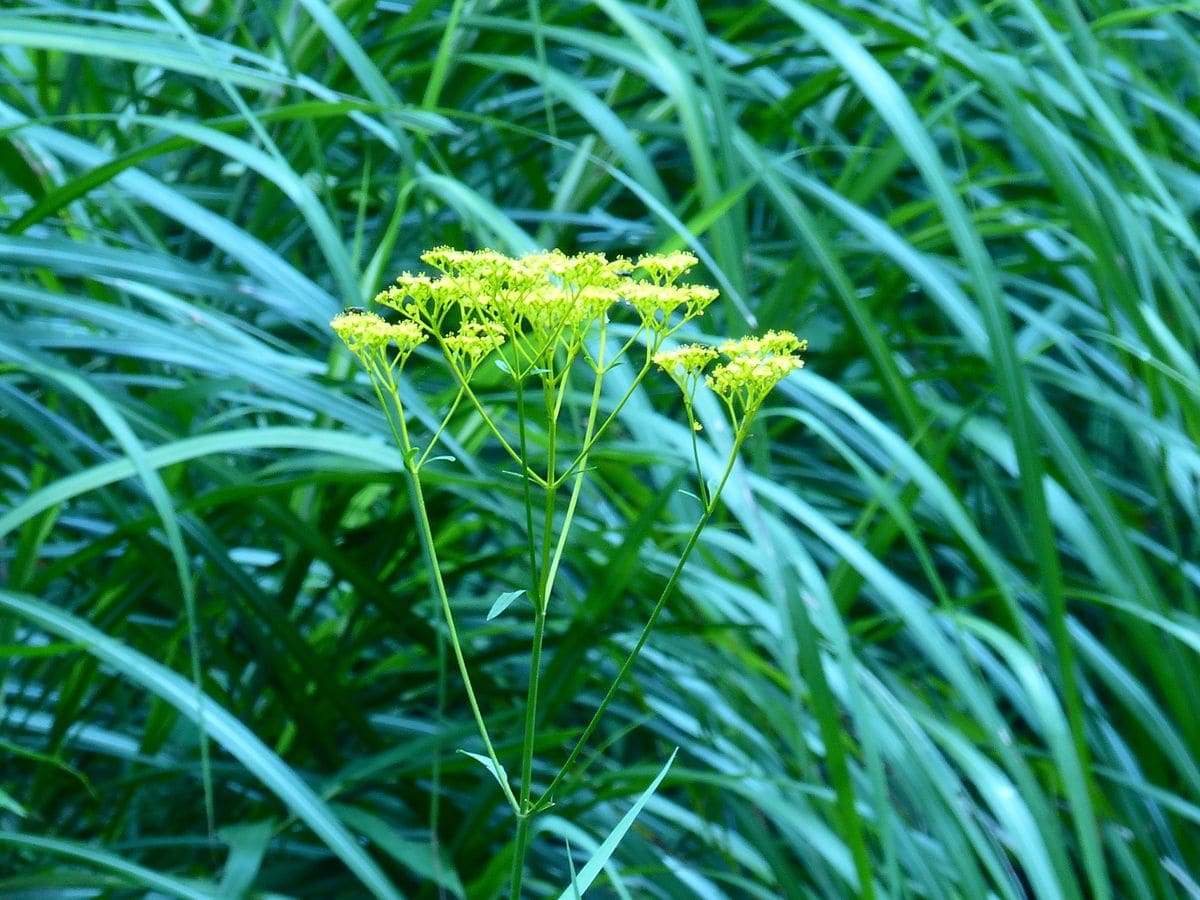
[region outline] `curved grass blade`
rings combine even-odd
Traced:
[[[0,607],[63,639],[83,645],[88,653],[111,666],[135,684],[164,700],[195,724],[204,721],[211,737],[243,765],[321,839],[330,852],[342,860],[371,894],[380,900],[401,900],[402,896],[331,810],[302,779],[235,717],[205,694],[197,696],[193,686],[178,674],[96,629],[87,623],[34,597],[0,589]]]

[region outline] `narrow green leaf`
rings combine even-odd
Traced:
[[[507,592],[499,595],[487,614],[486,619],[490,621],[495,618],[503,612],[518,598],[527,592],[523,589]]]
[[[145,890],[158,892],[184,900],[211,900],[215,895],[213,887],[197,882],[188,882],[162,874],[113,854],[82,843],[8,831],[0,831],[0,845],[8,845],[52,855],[63,857],[120,875],[129,884]],[[6,602],[5,596],[0,593],[0,603]]]
[[[235,900],[247,896],[257,877],[268,848],[276,830],[276,823],[270,820],[225,826],[218,831],[218,837],[229,846],[229,853],[217,894],[223,900]]]
[[[457,752],[474,760],[484,767],[495,779],[502,788],[508,788],[508,775],[503,765],[498,765],[491,759],[487,756],[460,749]]]
[[[585,866],[559,895],[559,900],[569,900],[573,897],[581,896],[589,887],[612,856],[642,810],[654,794],[668,773],[678,753],[677,747],[651,783],[611,831]]]

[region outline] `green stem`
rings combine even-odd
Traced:
[[[510,900],[519,900],[523,875],[524,861],[528,846],[530,825],[530,817],[523,815],[518,818],[517,834],[514,841],[513,864],[510,882]]]
[[[589,440],[585,440],[579,454],[558,480],[559,485],[572,474],[577,467],[581,467],[590,451],[623,409],[651,367],[651,362],[648,357],[646,362],[634,377],[628,389],[620,399],[611,412],[593,432]]]
[[[519,815],[520,809],[511,787],[500,775],[504,771],[489,735],[472,683],[438,560],[419,476],[419,467],[409,435],[396,381],[390,367],[378,365],[375,360],[363,358],[373,385],[382,405],[391,430],[404,458],[405,472],[409,485],[409,495],[427,568],[443,613],[455,658],[478,730],[508,803]],[[385,395],[391,399],[391,404],[385,403]]]
[[[465,393],[460,389],[456,397],[435,433],[433,435],[425,451],[421,454],[417,464],[418,470],[422,467],[429,457],[441,436],[460,404]]]
[[[405,440],[402,431],[395,418],[403,422],[403,412],[400,404],[398,388],[391,369],[371,357],[364,355],[359,357],[365,368],[397,446],[403,451]],[[397,412],[393,414],[393,405]],[[390,396],[392,403],[387,402]],[[387,388],[386,398],[384,388]]]
[[[528,837],[533,760],[536,737],[536,722],[540,683],[540,671],[548,602],[547,578],[549,570],[556,491],[554,475],[555,464],[556,424],[554,413],[554,398],[550,388],[544,386],[544,398],[547,414],[548,449],[541,563],[538,574],[536,595],[534,599],[535,617],[521,756],[517,838],[514,847],[510,885],[510,896],[519,899]]]
[[[558,486],[563,482],[555,476],[557,420],[569,378],[569,358],[558,390],[547,396],[549,440],[545,518],[543,534],[543,564],[540,574],[538,595],[535,599],[535,621],[522,757],[518,834],[515,843],[510,889],[511,898],[519,898],[533,810],[530,806],[532,791],[532,768],[536,737],[537,708],[540,686],[540,671],[544,642],[547,611],[560,562],[574,516],[586,470],[586,451],[571,466],[579,465],[561,530],[552,555],[550,550],[555,500]],[[588,446],[595,427],[603,379],[601,364],[594,386],[583,443]],[[599,359],[603,362],[606,334],[602,321],[601,325]]]
[[[591,737],[647,641],[652,630],[698,541],[700,535],[715,511],[717,502],[733,470],[745,435],[739,432],[735,438],[728,462],[709,503],[690,535],[680,557],[635,644],[622,665],[599,706],[565,762],[533,809],[537,813],[551,806],[553,792],[564,779]]]
[[[693,459],[701,501],[706,509],[711,503],[711,498],[706,481],[703,475],[703,470],[699,456],[698,425],[693,406],[692,395],[685,391],[685,408],[687,416],[692,444]],[[693,379],[692,388],[694,394],[695,382],[695,376],[688,376]]]
[[[522,479],[525,514],[530,576],[529,586],[537,585],[539,579],[533,515],[532,482],[528,477]],[[519,448],[523,460],[527,460],[528,441],[523,382],[518,378],[516,385]]]
[[[409,484],[411,501],[427,566],[441,604],[451,644],[472,712],[488,756],[495,768],[495,773],[508,802],[519,815],[520,808],[509,784],[500,775],[504,771],[489,735],[472,683],[451,607],[440,569],[418,473],[411,461],[411,449],[405,439],[406,472]]]
[[[515,450],[504,436],[470,386],[469,382],[455,365],[450,363],[449,367],[459,383],[460,387],[482,418],[488,428],[497,439],[505,451],[521,469],[524,476],[532,480],[541,487],[547,485],[541,476],[529,469],[525,458]]]
[[[540,606],[535,611],[535,623],[522,750],[520,796],[518,814],[518,833],[514,848],[510,896],[519,899],[528,842],[529,821],[532,813],[530,806],[532,790],[532,773],[534,750],[536,738],[536,723],[540,678],[540,670],[545,631],[546,613]]]
[[[606,340],[606,332],[602,321],[600,328],[600,347],[598,355],[600,362],[595,380],[583,442],[584,448],[561,479],[557,479],[554,484],[559,486],[571,471],[575,469],[575,478],[564,519],[564,523],[550,564],[545,591],[545,601],[547,605],[556,577],[580,495],[587,467],[588,450],[593,444],[593,437],[602,389],[604,373],[603,363]]]

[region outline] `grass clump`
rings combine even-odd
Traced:
[[[1195,12],[1185,5],[1013,2],[999,15],[966,2],[817,5],[781,0],[742,3],[162,3],[5,3],[0,30],[0,893],[501,897],[511,890],[515,813],[492,773],[457,747],[490,761],[453,655],[433,571],[441,574],[477,699],[515,799],[542,799],[602,704],[607,710],[529,828],[521,893],[555,898],[572,882],[619,896],[1170,897],[1200,893],[1200,696],[1200,453]],[[603,277],[633,278],[605,322],[557,321],[567,268],[602,251],[630,262]],[[787,362],[770,350],[737,363],[720,345],[773,331],[805,336],[814,362],[775,384],[744,429],[737,424]],[[482,284],[532,258],[552,270],[524,310],[485,315]],[[581,477],[546,616],[537,704],[528,703],[536,603]],[[714,509],[640,651],[608,700],[704,509]],[[339,310],[371,307],[344,321],[370,353],[383,394],[327,326]],[[412,505],[414,466],[438,566],[430,566]],[[404,270],[392,306],[368,301],[390,273]],[[529,777],[522,770],[528,709],[538,710]],[[740,432],[746,432],[727,482],[714,490]],[[650,346],[705,301],[704,314]],[[582,307],[612,299],[597,283]],[[472,259],[471,290],[452,282]]]

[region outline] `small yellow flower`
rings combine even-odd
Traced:
[[[507,334],[503,326],[495,322],[463,322],[458,332],[445,336],[442,341],[447,354],[460,368],[469,372],[475,369],[486,356],[504,344]]]
[[[625,301],[637,311],[645,327],[667,335],[677,329],[679,323],[673,326],[669,321],[674,314],[681,310],[683,323],[701,314],[719,295],[716,289],[700,285],[659,284],[651,281],[636,282],[628,281],[621,289]]]
[[[405,357],[428,337],[417,323],[410,321],[390,323],[374,313],[354,312],[344,312],[331,319],[330,326],[352,352],[359,355],[379,351],[391,344],[395,345],[400,356]]]
[[[610,260],[602,253],[583,253],[568,255],[557,249],[525,255],[520,262],[543,277],[551,277],[566,288],[579,290],[592,286],[612,287],[622,279],[624,273],[633,265],[628,259],[622,258]]]
[[[525,293],[514,305],[517,313],[538,333],[555,334],[577,322],[581,314],[575,299],[571,292],[559,285],[551,284],[542,284]]]
[[[684,297],[686,318],[692,318],[703,314],[704,310],[719,296],[719,292],[714,288],[703,285],[689,285],[679,287]]]
[[[790,331],[769,330],[766,334],[757,337],[753,336],[724,342],[720,347],[720,351],[730,357],[784,355],[802,352],[807,349],[807,341],[799,339]]]
[[[708,383],[717,394],[730,403],[741,399],[745,410],[754,410],[770,391],[786,376],[804,365],[803,360],[789,355],[765,357],[738,356],[715,368],[707,377]]]
[[[669,285],[697,264],[697,259],[692,253],[683,251],[665,254],[644,255],[637,260],[636,266],[661,285]]]
[[[579,306],[581,311],[589,320],[596,319],[605,314],[619,299],[619,294],[611,287],[594,284],[582,288],[577,295],[576,302]]]
[[[674,376],[678,372],[682,371],[686,375],[699,375],[709,363],[718,356],[717,351],[710,347],[697,344],[687,344],[668,350],[660,351],[653,356],[653,362],[670,375]]]
[[[462,251],[443,245],[429,250],[421,255],[421,260],[430,266],[444,273],[454,273],[463,266],[470,263],[475,255],[472,251]]]
[[[799,339],[791,331],[769,331],[761,336],[754,336],[724,342],[719,350],[728,357],[728,361],[714,368],[705,379],[714,392],[725,401],[734,419],[735,428],[743,428],[755,414],[771,390],[790,373],[804,366],[799,354],[807,348],[807,341]]]
[[[677,287],[660,285],[650,282],[630,282],[623,289],[624,300],[635,309],[646,323],[658,321],[660,317],[664,320],[685,303],[687,298]]]

